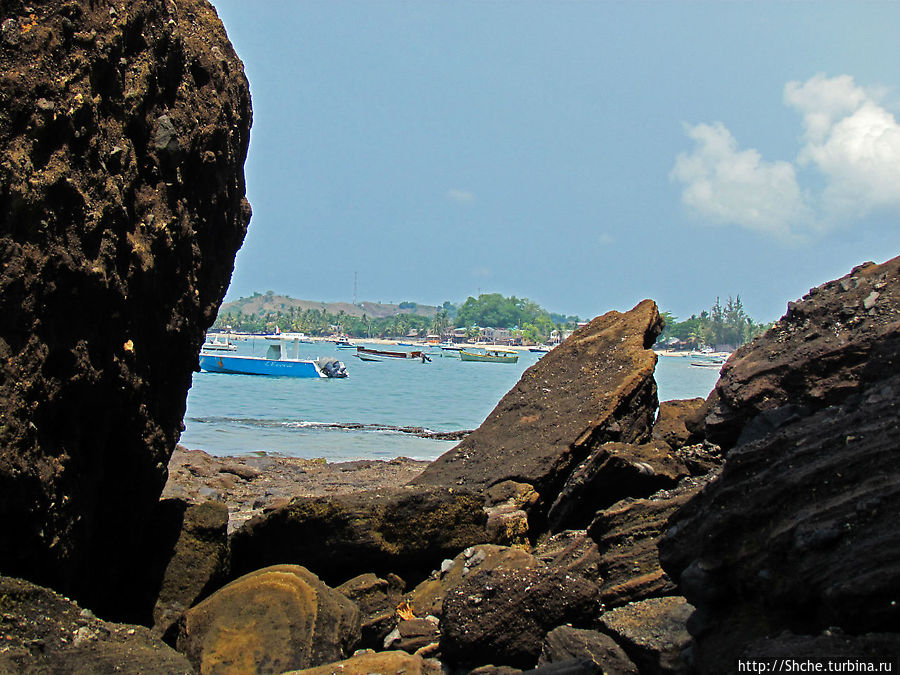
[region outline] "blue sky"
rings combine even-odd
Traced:
[[[590,318],[611,309],[626,310],[647,296],[682,319],[711,305],[717,296],[740,295],[749,314],[764,322],[781,317],[789,300],[867,260],[883,261],[900,254],[900,39],[900,2],[391,2],[384,0],[313,2],[214,0],[250,81],[254,118],[246,175],[253,217],[226,299],[269,290],[311,300],[352,301],[356,273],[358,301],[443,303],[490,291],[530,298],[552,311]]]

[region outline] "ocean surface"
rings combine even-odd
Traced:
[[[436,432],[450,432],[477,428],[527,368],[543,355],[522,351],[517,364],[476,363],[433,354],[431,363],[399,361],[363,362],[353,356],[353,350],[342,350],[330,343],[301,344],[301,358],[336,357],[346,364],[350,377],[343,379],[312,379],[194,372],[180,444],[216,455],[240,455],[262,451],[300,457],[343,461],[357,459],[388,459],[400,456],[432,460],[459,442],[421,437],[400,429],[414,427]],[[660,356],[656,372],[660,400],[708,396],[718,377],[718,369],[692,367],[688,358]],[[263,355],[268,345],[264,339],[238,341],[238,354]]]

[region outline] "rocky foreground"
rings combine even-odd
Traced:
[[[0,213],[0,315],[0,665],[1,673],[517,673],[738,673],[741,659],[900,659],[900,461],[900,257],[880,265],[866,263],[795,302],[772,330],[733,354],[708,400],[657,402],[652,347],[663,323],[652,300],[596,318],[528,370],[478,430],[430,466],[404,460],[333,465],[266,457],[219,460],[175,448],[195,354],[219,304],[249,218],[241,177],[250,121],[249,94],[241,67],[211,6],[204,0],[148,0],[114,4],[50,1],[0,4]]]

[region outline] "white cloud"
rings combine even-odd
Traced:
[[[447,198],[458,203],[465,204],[472,204],[475,200],[475,195],[469,191],[456,188],[452,188],[447,191]]]
[[[900,210],[900,128],[893,114],[879,104],[881,92],[859,87],[848,74],[832,78],[817,75],[804,82],[788,82],[784,89],[784,102],[802,115],[803,143],[794,162],[764,160],[756,149],[741,150],[724,124],[686,126],[687,133],[695,142],[694,151],[677,156],[671,177],[683,184],[682,201],[691,211],[713,223],[737,225],[787,238],[857,220],[878,209]],[[798,181],[797,167],[819,172],[824,186],[815,191],[802,189]]]
[[[671,176],[685,185],[682,195],[682,202],[699,215],[716,224],[734,224],[784,237],[790,236],[791,224],[809,219],[793,165],[784,161],[766,162],[755,149],[740,150],[735,139],[722,123],[712,125],[702,124],[686,128],[686,132],[697,144],[692,154],[681,153],[677,158]]]

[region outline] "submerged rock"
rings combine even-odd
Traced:
[[[249,92],[243,69],[211,4],[202,0],[136,0],[113,12],[107,3],[52,2],[2,3],[0,16],[0,220],[0,488],[0,570],[58,589],[108,617],[128,613],[121,605],[140,546],[142,526],[155,507],[166,478],[166,464],[182,428],[185,400],[201,343],[224,295],[250,217],[243,176],[251,116]]]

